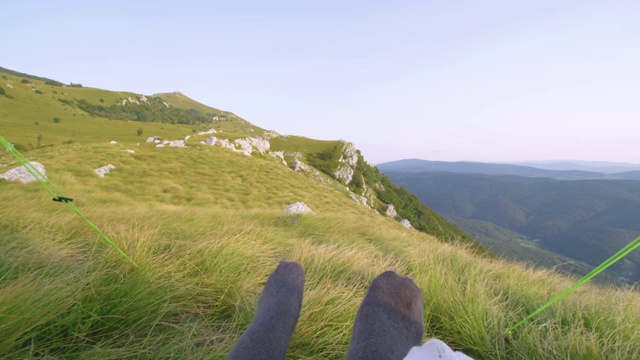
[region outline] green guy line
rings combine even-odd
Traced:
[[[0,142],[25,168],[42,186],[48,192],[52,195],[54,199],[68,199],[61,190],[56,187],[48,178],[41,173],[11,144],[4,137],[0,136]],[[77,214],[82,219],[102,238],[104,242],[113,248],[137,268],[138,266],[123,250],[118,247],[116,243],[103,233],[100,229],[81,213],[79,209],[69,201],[61,201],[73,212]]]
[[[619,251],[590,272],[567,289],[536,310],[524,319],[507,329],[506,333],[510,335],[513,331],[538,314],[573,292],[579,287],[590,280],[633,251],[640,247],[640,236],[639,236]]]

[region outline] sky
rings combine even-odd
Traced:
[[[450,161],[514,162],[532,160],[567,159],[640,163],[640,2],[575,0],[391,1],[291,1],[163,1],[58,1],[0,0],[0,66],[25,73],[98,88],[147,94],[178,91],[204,104],[232,112],[258,126],[285,134],[321,139],[343,139],[354,143],[371,164],[409,158]]]

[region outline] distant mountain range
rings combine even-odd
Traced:
[[[561,258],[553,259],[549,251],[576,262],[565,270],[572,273],[583,273],[589,268],[582,265],[596,266],[640,234],[640,180],[640,171],[607,174],[580,170],[552,170],[516,165],[457,162],[453,163],[417,160],[402,160],[378,165],[379,169],[392,179],[394,183],[405,187],[416,195],[425,203],[498,254],[509,258],[529,261],[547,267],[567,262]],[[630,254],[614,268],[610,275],[633,282],[640,281],[640,252]]]
[[[406,172],[410,173],[429,172],[440,172],[497,175],[509,175],[527,177],[544,177],[565,180],[610,179],[617,179],[640,180],[640,165],[627,164],[629,166],[619,165],[613,165],[617,163],[595,163],[591,166],[578,162],[572,170],[570,162],[557,162],[545,164],[532,163],[522,164],[503,164],[495,163],[431,161],[415,159],[407,159],[376,165],[382,172]],[[613,172],[610,171],[624,169],[629,171]],[[596,169],[604,171],[592,171]],[[609,166],[603,164],[611,164]]]
[[[605,173],[605,174],[618,173],[633,171],[640,171],[640,164],[616,162],[594,161],[564,160],[550,160],[548,161],[532,161],[517,163],[513,163],[516,165],[528,166],[533,167],[550,170],[580,170],[585,171]]]

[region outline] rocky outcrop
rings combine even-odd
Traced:
[[[112,170],[116,169],[115,165],[109,164],[104,166],[103,166],[94,170],[95,173],[98,174],[99,177],[104,178],[105,174],[107,174]]]
[[[345,183],[345,184],[349,184],[352,180],[354,172],[354,169],[347,165],[340,164],[338,167],[335,171],[333,175],[334,175],[336,179]]]
[[[122,101],[121,105],[123,106],[127,104],[128,103],[132,103],[139,104],[138,100],[136,100],[130,97],[129,97],[126,99],[122,100]]]
[[[37,180],[24,166],[22,166],[8,171],[0,175],[0,179],[4,179],[8,181],[18,181],[23,184],[27,184]],[[46,171],[44,165],[37,162],[29,162],[40,174],[45,175]]]
[[[311,214],[313,214],[313,211],[303,202],[296,202],[296,203],[286,206],[283,212],[284,215]]]
[[[341,156],[338,162],[339,164],[333,175],[337,179],[344,182],[345,184],[349,184],[353,180],[353,175],[357,166],[359,156],[358,151],[353,143],[343,142],[343,147],[341,152]]]
[[[389,203],[385,213],[388,216],[394,219],[398,216],[396,211],[393,205]]]
[[[263,154],[270,148],[270,144],[268,140],[258,137],[249,137],[245,138],[237,139],[232,143],[227,139],[219,139],[214,136],[212,136],[201,143],[208,145],[216,145],[241,153],[245,155],[250,156],[255,150]]]
[[[410,220],[404,219],[402,219],[399,223],[404,226],[408,228],[413,228],[413,227],[409,221]]]
[[[310,170],[308,166],[301,161],[296,159],[292,168],[293,171],[308,171]]]
[[[279,160],[283,163],[283,165],[287,166],[287,164],[284,158],[284,153],[281,151],[277,151],[275,152],[269,152],[269,155]]]

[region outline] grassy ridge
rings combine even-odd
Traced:
[[[413,278],[424,293],[426,337],[437,337],[478,359],[628,359],[640,357],[640,304],[638,291],[587,286],[545,312],[507,339],[503,331],[570,285],[573,280],[548,272],[481,256],[468,246],[444,243],[429,235],[406,228],[350,200],[343,190],[294,172],[271,157],[248,157],[218,147],[160,148],[141,142],[127,122],[96,118],[83,120],[81,116],[73,120],[74,127],[54,127],[66,122],[52,123],[46,138],[65,139],[70,131],[86,132],[83,141],[29,149],[24,155],[45,165],[50,179],[76,201],[78,208],[133,258],[141,267],[136,269],[109,247],[83,222],[35,184],[23,185],[0,181],[0,325],[0,358],[76,358],[97,359],[136,358],[223,359],[252,319],[264,281],[282,258],[301,262],[307,276],[301,317],[289,347],[288,359],[333,359],[345,356],[356,311],[372,278],[390,268]],[[36,137],[27,109],[17,110],[8,118],[0,113],[0,134],[15,143]],[[281,217],[284,205],[303,200],[317,215],[298,218]],[[193,131],[189,126],[150,123],[167,138],[182,138]],[[101,180],[91,171],[110,162],[117,168]],[[0,152],[0,165],[13,162],[6,152]],[[43,95],[26,92],[31,101]]]

